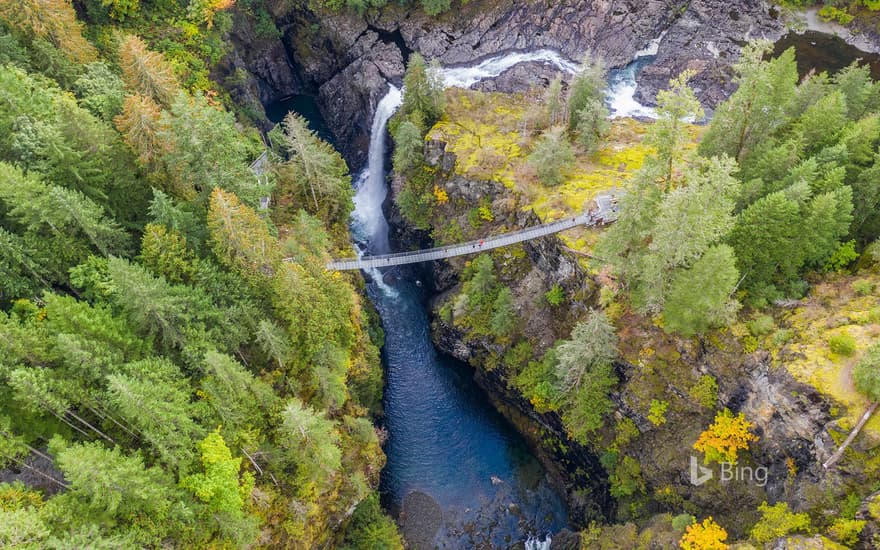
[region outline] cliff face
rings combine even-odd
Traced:
[[[736,59],[743,41],[752,38],[777,38],[783,29],[761,0],[742,0],[732,3],[722,0],[646,0],[563,0],[558,2],[499,0],[472,0],[440,16],[430,17],[418,10],[401,8],[396,2],[363,15],[315,13],[301,6],[272,13],[281,37],[258,37],[254,22],[238,15],[234,31],[235,50],[229,54],[222,78],[240,67],[254,76],[252,81],[233,90],[240,102],[254,105],[257,98],[263,105],[293,94],[316,95],[321,111],[348,161],[356,168],[364,163],[373,109],[387,89],[387,81],[399,83],[409,51],[418,52],[445,65],[465,64],[506,51],[551,48],[575,60],[590,51],[613,69],[628,64],[638,52],[660,37],[656,61],[639,75],[639,97],[648,104],[671,77],[687,67],[698,72],[692,81],[701,100],[711,108],[731,91],[730,66]],[[520,85],[531,80],[519,78]]]

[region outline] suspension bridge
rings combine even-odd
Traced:
[[[335,271],[362,270],[431,261],[478,253],[546,236],[579,226],[601,226],[612,222],[617,218],[618,208],[616,198],[610,195],[599,195],[594,200],[593,206],[582,214],[508,233],[476,240],[440,247],[415,251],[373,256],[364,256],[357,259],[337,260],[328,263],[327,269]]]

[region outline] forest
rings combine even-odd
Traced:
[[[381,409],[382,376],[378,351],[383,338],[375,314],[356,289],[360,282],[323,270],[330,251],[348,248],[347,217],[351,209],[351,179],[343,159],[294,115],[274,131],[270,168],[259,175],[249,165],[267,149],[256,126],[229,110],[229,98],[209,76],[211,64],[224,52],[231,2],[210,0],[193,2],[90,1],[79,15],[69,1],[0,1],[0,342],[0,466],[17,473],[0,486],[0,546],[17,548],[242,547],[249,545],[307,547],[329,544],[352,548],[402,547],[393,522],[379,508],[376,486],[385,459],[371,417]],[[266,211],[259,203],[274,192],[285,207]]]

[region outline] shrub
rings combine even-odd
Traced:
[[[863,279],[855,281],[851,284],[851,288],[858,296],[864,296],[869,295],[874,292],[875,284],[871,281],[866,279]]]
[[[855,249],[855,241],[852,240],[845,243],[841,243],[831,256],[827,261],[824,267],[825,271],[834,272],[842,271],[855,261],[859,256]]]
[[[504,364],[514,372],[519,372],[525,367],[532,356],[532,345],[526,340],[522,340],[506,351],[504,355]]]
[[[689,526],[695,523],[696,519],[695,517],[689,514],[684,513],[676,516],[672,519],[672,527],[677,531],[683,531]]]
[[[545,293],[545,298],[549,305],[556,307],[560,305],[565,299],[565,294],[562,288],[559,284],[555,284],[549,291]]]
[[[393,520],[382,513],[377,494],[373,493],[359,504],[355,509],[345,533],[344,544],[346,548],[373,548],[385,550],[402,550],[404,546]]]
[[[694,523],[688,526],[680,541],[680,546],[682,550],[725,550],[729,547],[724,542],[728,536],[727,531],[717,524],[710,515],[701,523]]]
[[[703,408],[711,409],[715,407],[717,403],[718,385],[716,379],[712,376],[707,374],[700,377],[699,381],[689,389],[689,396],[699,403]]]
[[[790,511],[787,503],[781,502],[770,507],[765,500],[758,508],[762,515],[761,519],[755,524],[750,533],[752,540],[762,544],[794,532],[809,532],[810,526],[810,520],[808,515],[804,513],[794,513]]]
[[[747,421],[743,413],[734,416],[729,408],[717,413],[714,421],[699,437],[693,448],[705,453],[705,460],[707,464],[713,461],[720,463],[725,461],[734,465],[737,461],[737,454],[740,449],[748,449],[750,442],[757,440],[756,436],[749,431],[754,425]]]
[[[790,329],[780,329],[774,334],[772,339],[775,346],[780,346],[784,345],[790,342],[794,337],[794,331]]]
[[[858,542],[859,536],[867,521],[861,520],[838,518],[832,525],[828,531],[829,536],[841,543],[850,547],[854,546]]]
[[[668,407],[668,402],[660,400],[652,399],[648,416],[649,421],[656,426],[666,423],[666,414]]]
[[[618,449],[622,446],[626,445],[640,435],[640,432],[634,421],[627,417],[625,417],[615,426],[616,434],[612,446],[613,448]]]
[[[749,331],[753,336],[757,337],[766,335],[773,331],[775,327],[775,323],[772,317],[768,315],[762,315],[751,320],[746,324]]]
[[[864,355],[856,365],[853,370],[853,379],[857,389],[873,401],[880,401],[880,344],[874,344],[866,351]]]
[[[825,6],[820,9],[818,13],[821,18],[827,21],[835,21],[840,24],[845,25],[849,24],[854,18],[854,16],[839,8],[832,6]]]
[[[575,159],[573,149],[564,134],[561,127],[554,127],[544,133],[528,158],[528,164],[533,168],[544,185],[553,186],[560,185],[564,180],[564,172]]]
[[[849,357],[853,355],[857,349],[857,345],[854,337],[847,332],[832,335],[828,340],[828,345],[833,354]]]
[[[645,483],[641,473],[641,468],[639,462],[630,456],[624,456],[622,460],[617,465],[613,473],[608,477],[611,484],[610,492],[613,497],[618,498],[632,495],[637,492],[644,492],[645,488]]]

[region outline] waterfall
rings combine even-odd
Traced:
[[[387,122],[402,102],[402,91],[390,83],[388,91],[377,105],[372,124],[367,165],[356,179],[352,229],[361,253],[382,254],[390,251],[387,222],[382,212],[382,206],[387,194],[385,165],[387,133]],[[440,76],[445,86],[467,88],[484,79],[496,77],[508,69],[523,62],[536,61],[548,62],[563,72],[576,73],[580,66],[551,50],[543,49],[530,52],[516,52],[499,55],[482,61],[472,66],[440,68]],[[653,118],[654,110],[638,103],[634,98],[636,86],[635,77],[639,69],[657,53],[662,34],[636,54],[634,62],[624,68],[610,73],[607,97],[612,117],[640,116]]]
[[[378,104],[372,122],[367,164],[355,181],[356,193],[354,199],[354,210],[352,214],[352,232],[357,242],[356,249],[359,257],[368,251],[372,254],[382,254],[390,252],[390,245],[388,235],[389,228],[382,209],[387,193],[385,164],[388,121],[402,102],[402,91],[393,85],[389,85],[389,90]],[[397,297],[397,292],[384,282],[380,269],[374,268],[367,272],[386,296]]]
[[[381,208],[387,195],[385,163],[386,156],[387,122],[402,103],[402,91],[393,85],[389,85],[389,90],[377,105],[372,124],[367,165],[356,180],[356,194],[354,199],[353,230],[356,239],[365,245],[372,254],[380,254],[389,252],[388,225]]]

